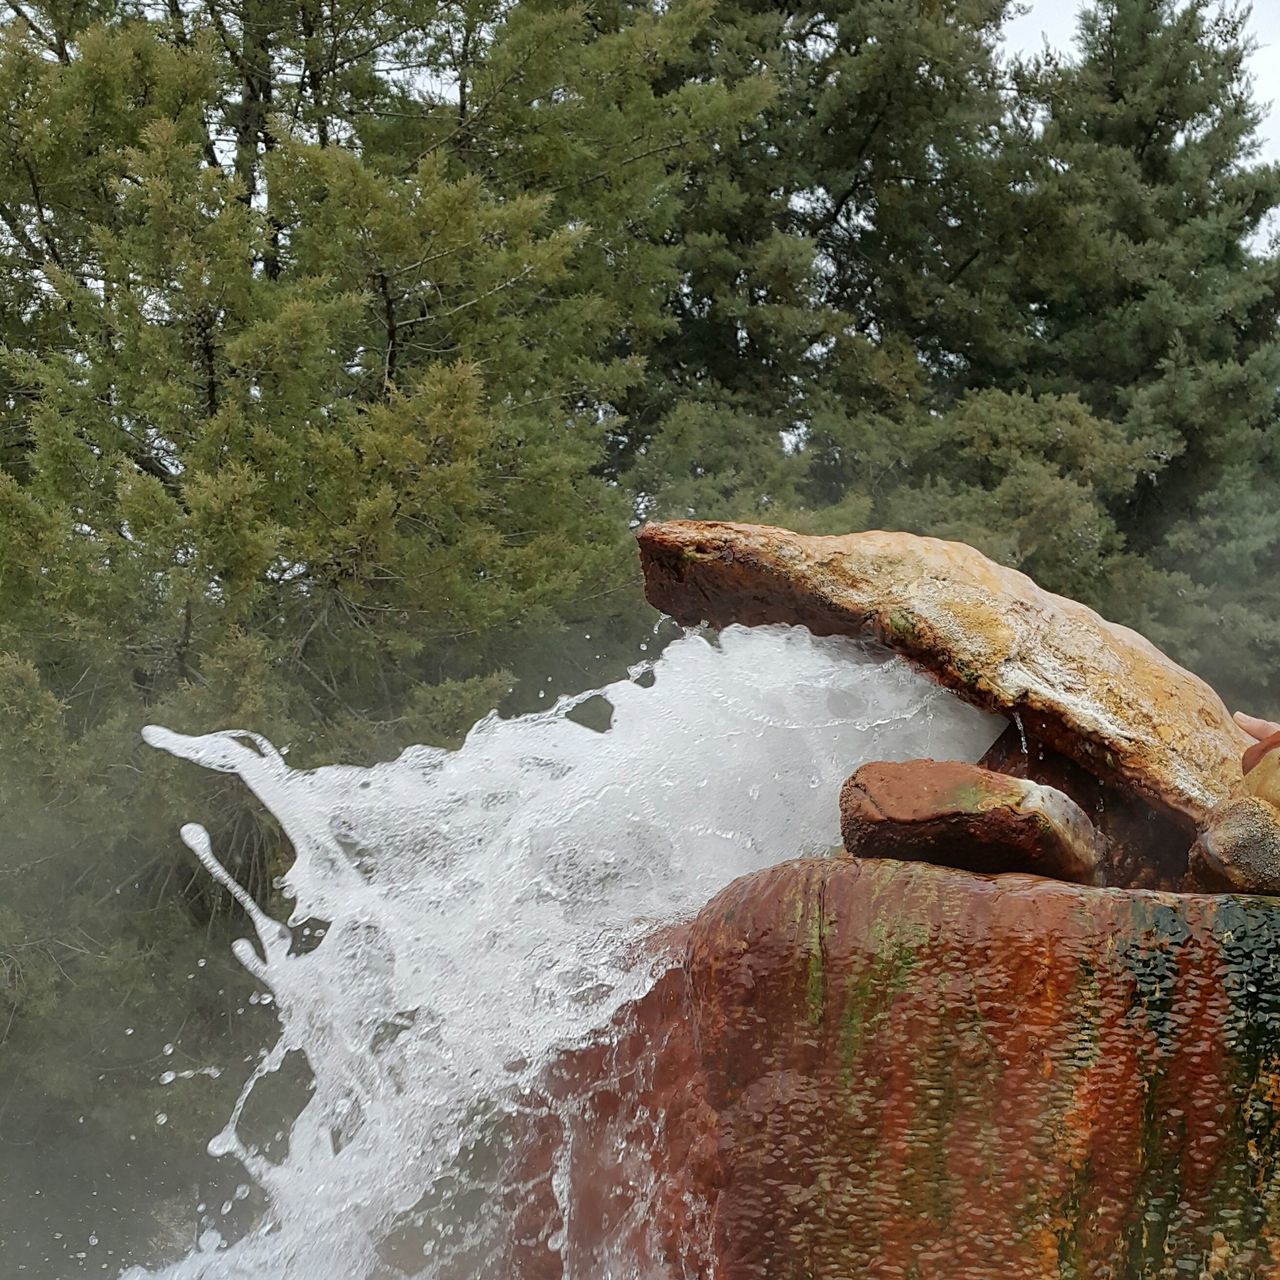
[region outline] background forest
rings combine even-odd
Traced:
[[[411,742],[455,743],[475,717],[618,674],[653,622],[641,605],[630,530],[646,516],[740,517],[824,532],[886,526],[962,539],[1144,632],[1217,686],[1231,706],[1280,711],[1279,253],[1269,237],[1280,171],[1259,163],[1242,15],[1208,0],[1099,0],[1085,11],[1073,55],[1018,61],[1000,51],[1006,0],[75,0],[5,0],[0,17],[0,1025],[6,1079],[53,1099],[72,1088],[69,1062],[121,999],[192,1002],[186,958],[224,952],[222,908],[176,842],[177,823],[197,818],[260,898],[287,855],[247,798],[141,745],[144,722],[195,732],[242,725],[290,747],[295,763],[390,758]]]

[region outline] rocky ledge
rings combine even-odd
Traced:
[[[565,1055],[547,1080],[554,1104],[535,1117],[511,1180],[524,1206],[510,1272],[534,1280],[611,1272],[742,1280],[1066,1280],[1153,1277],[1243,1280],[1280,1275],[1280,900],[1257,893],[1280,885],[1280,736],[1251,748],[1211,689],[1135,635],[958,545],[880,532],[818,539],[752,526],[679,523],[647,527],[639,534],[650,600],[684,623],[802,623],[819,632],[867,637],[908,656],[964,698],[1011,717],[1011,727],[980,762],[864,763],[839,797],[847,856],[787,862],[742,878],[715,897],[674,945],[679,962],[593,1046]]]
[[[1246,785],[1241,756],[1253,745],[1213,690],[1138,634],[1078,603],[1043,590],[1024,574],[998,565],[966,545],[900,533],[871,532],[813,538],[766,526],[677,521],[646,526],[638,536],[649,602],[684,624],[802,623],[814,632],[864,638],[902,654],[967,702],[1010,718],[1010,729],[980,764],[991,772],[1016,776],[1058,793],[1057,811],[1070,801],[1095,828],[1101,851],[1096,881],[1115,887],[1280,892],[1280,858],[1257,853],[1269,843],[1280,852],[1280,767],[1270,797]],[[996,841],[1000,808],[965,818],[965,848],[944,861],[973,869],[975,837]],[[1083,879],[1078,870],[1059,871],[1038,852],[1018,860],[1015,840],[997,868]],[[862,839],[852,851],[862,856],[903,856],[889,824],[880,822],[876,840]],[[992,780],[981,784],[988,791],[1004,786]]]

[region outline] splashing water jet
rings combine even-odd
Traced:
[[[268,1210],[254,1231],[233,1243],[206,1231],[195,1251],[163,1272],[174,1280],[246,1276],[498,1278],[511,1225],[495,1208],[512,1194],[502,1176],[512,1137],[556,1056],[600,1038],[617,1011],[646,992],[675,959],[653,940],[737,877],[788,858],[824,854],[838,843],[841,781],[862,761],[932,756],[977,760],[1004,724],[965,705],[899,660],[845,639],[816,639],[801,628],[773,626],[684,635],[631,679],[561,700],[549,710],[511,720],[485,717],[456,752],[417,746],[385,765],[293,770],[264,738],[237,731],[192,738],[150,726],[148,743],[213,770],[236,773],[278,819],[297,853],[282,886],[295,905],[286,925],[265,914],[220,866],[203,827],[184,826],[183,839],[210,873],[241,901],[258,939],[237,943],[236,957],[272,992],[281,1035],[255,1066],[224,1129],[210,1143],[211,1153],[237,1158],[265,1194]],[[241,1117],[257,1084],[303,1054],[315,1081],[280,1154],[262,1151],[241,1137]],[[605,1247],[606,1267],[589,1275],[564,1254],[565,1274],[583,1280],[638,1274]],[[561,1152],[554,1181],[564,1225],[573,1222],[568,1152]],[[613,709],[605,732],[577,722],[570,713],[595,697]],[[292,932],[321,919],[329,924],[318,946],[298,947]]]

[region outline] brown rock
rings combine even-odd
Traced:
[[[1021,871],[1087,885],[1103,883],[1103,845],[1087,816],[1075,802],[1056,789],[966,763],[951,761],[916,760],[899,763],[877,762],[864,765],[844,783],[840,797],[842,833],[846,850],[852,855],[929,862],[982,873]]]
[[[1029,876],[984,877],[920,863],[842,858],[788,862],[736,880],[692,922],[684,965],[618,1019],[599,1045],[569,1052],[552,1074],[546,1145],[504,1186],[529,1210],[507,1275],[533,1280],[610,1274],[712,1276],[719,1280],[1070,1280],[1081,1277],[1275,1277],[1280,1256],[1280,1152],[1273,1106],[1280,1005],[1273,997],[1280,903],[1270,899],[1088,889]],[[553,1179],[575,1207],[569,1222],[561,1219]]]
[[[808,537],[760,525],[677,521],[646,526],[638,535],[649,601],[682,623],[800,623],[816,633],[871,637],[917,662],[937,680],[980,708],[1019,718],[1026,732],[1107,780],[1113,780],[1196,826],[1241,784],[1240,755],[1249,742],[1212,689],[1133,631],[1105,620],[1082,604],[1044,591],[1020,572],[999,566],[968,546],[900,533],[868,532],[835,537]]]
[[[1088,889],[1026,876],[981,877],[917,863],[837,858],[787,863],[739,880],[715,898],[694,922],[687,965],[701,1088],[720,1125],[718,1178],[706,1188],[717,1280],[904,1280],[1066,1279],[1072,1277],[1276,1276],[1280,1246],[1280,1151],[1267,1098],[1274,1087],[1273,1037],[1280,1028],[1280,1007],[1269,997],[1280,904],[1263,900]]]
[[[1228,800],[1213,810],[1190,852],[1187,887],[1195,891],[1280,895],[1280,809],[1260,795],[1248,794]],[[1247,775],[1246,782],[1255,775],[1256,770]]]
[[[666,972],[642,1000],[622,1008],[607,1031],[593,1042],[564,1052],[546,1071],[540,1093],[523,1096],[509,1162],[498,1182],[504,1189],[504,1212],[513,1226],[500,1275],[526,1280],[556,1280],[609,1275],[621,1257],[629,1274],[649,1276],[708,1275],[705,1230],[699,1230],[688,1192],[715,1184],[718,1177],[717,1118],[705,1102],[696,1044],[690,1035],[687,977],[682,966]],[[574,1209],[567,1222],[562,1208],[566,1202]]]

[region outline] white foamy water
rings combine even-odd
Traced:
[[[638,945],[661,924],[687,918],[737,876],[798,855],[825,855],[838,841],[838,790],[845,776],[867,759],[979,758],[1003,723],[964,706],[898,660],[797,628],[773,627],[682,636],[646,671],[597,691],[613,707],[611,728],[601,734],[567,717],[590,693],[516,720],[484,719],[455,753],[421,746],[382,766],[293,771],[269,743],[248,732],[188,737],[149,727],[147,742],[211,769],[237,773],[278,819],[297,852],[284,887],[296,905],[289,922],[275,922],[242,896],[258,936],[236,953],[270,991],[282,1025],[279,1040],[258,1065],[211,1150],[239,1161],[266,1199],[259,1226],[237,1241],[207,1230],[195,1251],[164,1273],[175,1280],[283,1277],[334,1280],[411,1276],[499,1280],[507,1225],[499,1210],[504,1120],[519,1113],[548,1061],[591,1038],[675,960]],[[242,1112],[270,1074],[303,1057],[315,1082],[283,1143],[261,1149],[243,1136]],[[605,1246],[587,1270],[565,1252],[565,1275],[583,1280],[636,1274]],[[187,826],[182,836],[212,874],[227,882],[203,828]]]

